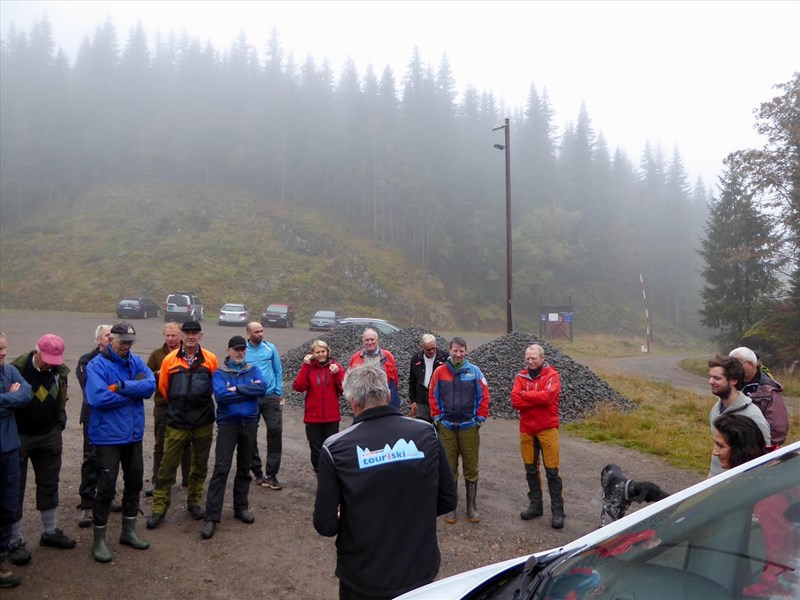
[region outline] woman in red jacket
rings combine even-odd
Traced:
[[[305,355],[301,369],[293,382],[293,389],[299,392],[305,392],[305,409],[304,420],[313,469],[316,475],[322,443],[329,437],[339,431],[340,414],[339,397],[342,393],[342,384],[344,376],[344,368],[330,358],[330,349],[326,342],[316,339],[311,345],[310,353]]]

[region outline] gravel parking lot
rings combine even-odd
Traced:
[[[82,395],[76,379],[70,378],[69,422],[65,434],[58,524],[78,541],[76,549],[65,551],[39,547],[37,541],[41,528],[33,500],[31,480],[25,503],[24,531],[34,558],[28,566],[15,568],[24,578],[22,587],[3,591],[4,600],[35,598],[107,598],[111,597],[332,599],[338,596],[334,540],[316,535],[311,522],[316,483],[310,464],[300,408],[285,406],[283,463],[279,477],[285,488],[281,491],[253,487],[249,499],[257,521],[249,527],[233,519],[229,489],[220,529],[212,540],[200,540],[201,522],[193,521],[186,512],[183,489],[176,487],[165,525],[151,532],[144,529],[143,518],[139,528],[143,538],[151,542],[151,549],[139,552],[117,544],[118,520],[114,514],[109,524],[113,563],[103,565],[91,557],[91,530],[77,527],[82,436],[78,419]],[[469,524],[463,516],[464,483],[459,483],[461,517],[454,526],[440,520],[438,527],[442,557],[441,578],[475,567],[562,544],[597,527],[600,510],[599,472],[606,463],[617,462],[633,477],[653,480],[672,492],[697,482],[702,476],[673,468],[662,461],[624,449],[595,444],[567,436],[562,436],[562,461],[567,517],[565,530],[551,530],[547,517],[523,523],[517,516],[526,503],[524,473],[518,451],[517,421],[492,418],[481,430],[481,474],[478,502],[483,518],[479,524]],[[48,331],[62,336],[67,344],[66,363],[73,370],[79,356],[92,348],[95,325],[115,322],[114,314],[17,311],[0,309],[0,329],[8,334],[9,360],[32,349],[37,339]],[[300,321],[295,328],[265,330],[266,337],[283,353],[316,337]],[[134,321],[139,339],[134,351],[146,358],[161,342],[162,318]],[[244,330],[237,327],[220,327],[215,318],[204,322],[204,347],[223,355],[228,338]],[[144,445],[146,474],[152,462],[150,407]],[[142,508],[146,516],[150,514],[150,500],[143,497]],[[265,455],[264,429],[260,431],[260,452]],[[469,338],[470,345],[487,339]]]

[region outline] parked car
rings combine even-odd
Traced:
[[[796,442],[674,494],[559,548],[505,561],[446,578],[402,595],[397,600],[504,598],[544,599],[587,598],[694,598],[708,600],[750,597],[800,598],[800,577],[798,573],[798,541],[800,537],[800,442]]]
[[[284,304],[270,304],[262,314],[261,319],[261,324],[266,327],[293,327],[294,323],[294,310],[290,305]]]
[[[338,321],[338,315],[336,311],[330,310],[319,310],[314,313],[309,322],[309,331],[332,331]]]
[[[229,303],[223,305],[219,312],[219,316],[218,325],[247,325],[250,321],[250,312],[244,304],[233,304]]]
[[[383,319],[373,318],[347,317],[349,318],[340,319],[336,326],[355,325],[359,325],[365,328],[370,327],[382,334],[390,334],[398,331],[401,329]]]
[[[141,318],[156,317],[160,316],[160,308],[149,298],[143,296],[138,298],[124,298],[117,304],[116,313],[118,318]]]
[[[165,322],[172,321],[180,322],[193,321],[200,321],[204,320],[204,306],[196,294],[188,292],[176,292],[168,295],[165,301],[164,308],[164,318]]]

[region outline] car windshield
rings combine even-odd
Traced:
[[[139,304],[139,301],[134,299],[125,299],[120,302],[120,304],[129,305],[135,305]]]
[[[333,311],[317,311],[314,315],[315,318],[326,319],[334,319],[335,317],[335,312]]]
[[[225,304],[222,309],[223,311],[238,312],[244,312],[244,308],[243,305],[239,304]]]
[[[283,313],[287,312],[287,307],[284,305],[269,305],[268,309],[267,307],[267,312],[272,312]]]
[[[800,451],[796,451],[744,472],[639,522],[621,533],[583,550],[552,567],[544,590],[537,590],[535,598],[643,598],[648,597],[687,598],[800,597],[800,479]]]

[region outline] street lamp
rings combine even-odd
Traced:
[[[505,118],[504,123],[492,129],[493,132],[501,129],[505,130],[505,144],[494,144],[494,148],[505,151],[505,180],[506,202],[506,298],[507,320],[507,333],[512,333],[512,253],[511,220],[510,169],[510,129],[509,118]]]

